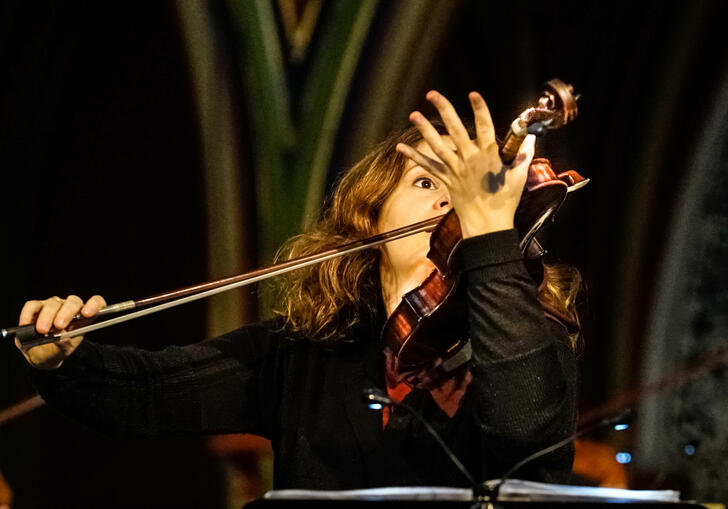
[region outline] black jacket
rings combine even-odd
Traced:
[[[346,489],[398,485],[468,486],[466,482],[418,421],[396,409],[383,431],[381,412],[371,411],[362,401],[362,391],[372,387],[384,389],[383,358],[377,323],[352,329],[352,342],[330,351],[307,341],[290,339],[270,322],[245,327],[207,342],[155,352],[83,343],[58,369],[50,372],[33,371],[34,382],[48,404],[94,428],[119,436],[147,436],[242,432],[258,434],[271,439],[275,453],[275,488]],[[494,478],[520,459],[573,433],[575,422],[575,363],[563,326],[545,317],[536,299],[535,286],[524,269],[514,229],[464,240],[460,260],[466,282],[470,336],[474,350],[470,368],[473,378],[453,419],[440,409],[427,391],[414,389],[404,401],[421,411],[477,479]],[[520,473],[517,477],[545,481],[566,482],[570,472],[574,449],[565,446]]]

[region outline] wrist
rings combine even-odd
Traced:
[[[500,231],[514,229],[514,223],[513,217],[506,216],[504,217],[500,214],[475,214],[471,216],[467,215],[462,215],[458,211],[458,218],[460,222],[462,236],[464,239]]]
[[[51,371],[60,368],[63,363],[65,359],[47,359],[42,361],[34,362],[31,357],[26,357],[29,364],[34,368],[43,371]]]
[[[23,355],[28,363],[34,368],[39,370],[48,371],[59,368],[68,356],[60,352],[48,353],[49,345],[41,345],[30,349],[31,350],[21,350],[22,355]]]

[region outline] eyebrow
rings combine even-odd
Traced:
[[[402,175],[404,176],[407,175],[414,170],[423,170],[431,174],[431,172],[426,168],[413,161],[412,160],[413,165],[408,168],[405,168],[405,169]]]
[[[403,179],[409,175],[413,170],[421,170],[427,173],[431,177],[439,182],[442,182],[440,178],[435,174],[429,170],[416,163],[408,169],[405,170],[400,178]]]

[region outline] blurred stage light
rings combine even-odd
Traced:
[[[631,462],[631,454],[627,452],[618,452],[616,455],[616,461],[621,464],[626,464]]]

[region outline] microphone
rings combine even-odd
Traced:
[[[373,410],[380,410],[385,405],[400,407],[404,409],[422,423],[450,460],[466,478],[472,487],[473,493],[474,503],[473,507],[483,509],[490,503],[490,491],[482,484],[475,481],[472,475],[444,441],[433,427],[423,418],[421,414],[410,406],[402,402],[398,402],[390,398],[380,390],[375,388],[369,388],[364,390],[363,395],[364,402]]]

